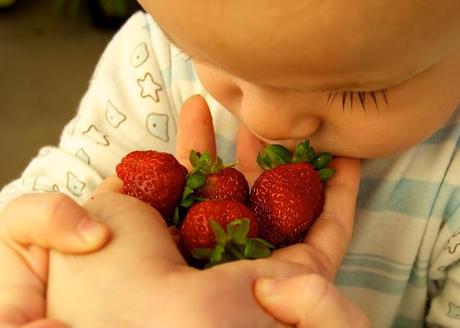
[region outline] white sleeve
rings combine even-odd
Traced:
[[[429,326],[438,327],[460,327],[460,226],[455,231],[451,231],[447,224],[441,231],[439,241],[443,240],[443,247],[438,250],[435,249],[434,253],[433,264],[430,271],[430,290],[431,300],[427,317],[427,322]],[[460,211],[458,208],[455,212],[457,224],[460,219]]]
[[[460,166],[460,152],[456,151],[454,155],[449,169],[444,178],[443,186],[439,192],[439,198],[443,199],[444,206],[443,215],[443,224],[440,229],[431,255],[429,275],[429,289],[430,301],[427,316],[427,325],[431,327],[460,327],[460,178],[458,169]]]
[[[69,195],[77,201],[81,203],[91,196],[93,190],[104,178],[115,173],[115,166],[125,154],[136,149],[152,149],[174,153],[175,144],[177,113],[179,104],[175,101],[169,86],[165,85],[165,77],[170,79],[170,75],[163,67],[170,67],[171,44],[153,28],[149,16],[141,12],[132,16],[110,42],[103,54],[96,68],[88,89],[81,102],[76,117],[64,128],[58,147],[47,146],[41,149],[37,157],[33,159],[23,172],[20,178],[5,186],[0,194],[0,206],[15,197],[28,192],[60,191]]]

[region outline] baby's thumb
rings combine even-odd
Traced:
[[[50,249],[65,253],[84,253],[100,249],[108,240],[110,231],[103,225],[93,220],[89,215],[87,211],[69,197],[60,193],[44,193],[40,194],[26,194],[14,200],[6,206],[0,214],[0,232],[5,242],[20,246],[35,245],[43,248]]]
[[[68,326],[58,321],[50,319],[39,319],[39,320],[20,326],[20,328],[69,328]]]
[[[317,274],[308,274],[284,279],[261,278],[256,282],[254,292],[257,300],[262,307],[271,315],[276,319],[284,323],[294,325],[301,328],[308,327],[370,327],[366,317],[356,305],[349,301],[337,290],[335,286],[322,276]]]

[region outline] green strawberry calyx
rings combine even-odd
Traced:
[[[252,259],[265,258],[270,256],[271,250],[276,247],[264,239],[258,238],[248,238],[250,220],[246,218],[232,220],[227,226],[227,231],[215,220],[210,221],[211,228],[216,238],[216,246],[213,248],[197,248],[192,251],[192,256],[197,259],[202,260],[208,260],[206,267],[211,267],[215,265],[232,261],[244,259]]]
[[[304,162],[309,163],[319,172],[321,181],[325,182],[334,175],[336,169],[328,167],[333,157],[332,157],[331,153],[325,152],[318,154],[315,151],[308,140],[305,140],[298,144],[293,152],[290,151],[282,145],[274,144],[268,145],[257,155],[257,162],[262,169],[269,170],[283,164],[300,163]]]
[[[205,200],[205,199],[196,195],[195,191],[201,188],[206,184],[208,175],[220,172],[222,170],[227,167],[232,167],[236,164],[224,164],[221,158],[217,156],[215,160],[213,160],[209,152],[201,153],[191,149],[189,156],[189,160],[192,165],[192,170],[186,175],[186,182],[180,203],[176,208],[173,222],[176,226],[180,225],[188,208],[189,208],[195,203]]]

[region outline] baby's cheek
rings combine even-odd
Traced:
[[[198,63],[195,63],[195,67],[197,72],[198,77],[204,88],[208,91],[210,95],[226,108],[234,112],[238,106],[236,106],[241,100],[242,92],[234,79],[226,73],[216,68],[206,65]]]

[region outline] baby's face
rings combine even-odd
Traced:
[[[445,123],[460,101],[460,0],[388,0],[374,1],[262,0],[146,0],[140,1],[174,43],[192,57],[202,83],[212,96],[228,109],[259,138],[269,143],[280,143],[290,147],[308,137],[316,149],[331,152],[337,155],[368,158],[394,153],[407,148],[425,139]]]

